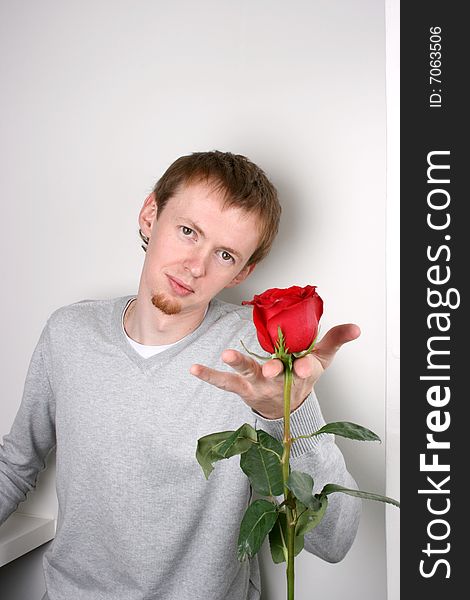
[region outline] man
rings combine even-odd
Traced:
[[[269,251],[278,227],[280,209],[276,191],[261,169],[244,157],[230,153],[204,152],[182,157],[169,167],[139,211],[140,233],[146,253],[137,296],[100,301],[84,301],[59,309],[49,317],[31,361],[21,407],[0,454],[0,522],[9,516],[33,485],[49,451],[56,445],[58,512],[57,534],[43,561],[48,600],[185,600],[259,600],[260,582],[257,559],[241,563],[235,558],[239,524],[250,497],[249,483],[235,459],[221,461],[207,482],[194,456],[198,438],[216,431],[236,429],[245,421],[278,437],[282,436],[283,392],[282,363],[273,359],[262,365],[236,350],[241,339],[249,349],[260,352],[249,309],[222,302],[215,297],[222,289],[240,284]],[[291,426],[293,436],[311,433],[325,423],[312,388],[341,345],[360,335],[356,325],[344,325],[329,330],[312,355],[296,361]],[[351,546],[358,525],[360,501],[349,496],[333,494],[324,521],[306,538],[306,548],[326,560],[339,561]],[[296,469],[311,473],[318,489],[328,482],[356,486],[331,435],[299,440],[292,446],[292,464]]]

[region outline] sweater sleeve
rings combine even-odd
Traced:
[[[55,445],[55,404],[50,384],[45,362],[46,341],[48,336],[46,326],[43,331],[32,356],[25,382],[22,401],[9,434],[5,435],[0,446],[0,524],[4,522],[16,509],[20,502],[24,501],[28,492],[35,487],[39,472],[45,468],[47,456]]]
[[[361,509],[361,500],[352,496],[340,493],[333,493],[328,496],[328,508],[320,524],[305,536],[305,549],[328,562],[338,562],[343,559],[349,550],[355,538],[359,524]],[[291,469],[309,474],[314,480],[314,493],[319,493],[326,483],[333,483],[357,490],[357,484],[346,468],[344,458],[332,434],[323,434],[311,438],[298,440],[291,446]],[[291,415],[291,434],[293,438],[315,432],[325,424],[317,398],[313,393]],[[269,420],[259,416],[257,425],[275,438],[282,440],[283,434],[283,419]]]

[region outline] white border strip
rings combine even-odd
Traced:
[[[386,494],[400,500],[400,230],[399,226],[400,218],[400,4],[399,0],[385,0],[386,54],[387,147],[387,219],[386,236],[387,333],[386,370]],[[400,600],[400,510],[386,504],[387,600]]]

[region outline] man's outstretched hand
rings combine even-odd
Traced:
[[[221,389],[238,394],[252,409],[269,419],[275,419],[283,417],[283,391],[284,383],[282,362],[278,359],[270,359],[262,365],[251,357],[232,349],[227,349],[222,354],[222,360],[233,369],[233,373],[217,370],[198,364],[191,365],[190,373],[204,381]],[[359,337],[360,333],[359,327],[354,324],[343,324],[331,328],[316,345],[312,353],[295,360],[293,365],[294,377],[291,398],[291,411],[295,410],[307,397],[322,374],[331,363],[335,355],[342,345]]]

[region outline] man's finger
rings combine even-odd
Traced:
[[[239,375],[215,370],[200,364],[193,364],[190,369],[190,373],[202,380],[223,390],[235,393],[240,395],[243,393],[244,389],[243,381]]]
[[[239,374],[244,377],[253,377],[257,375],[260,369],[259,364],[251,358],[233,349],[227,349],[222,354],[222,360]]]
[[[361,332],[359,327],[354,324],[342,324],[334,327],[330,329],[316,346],[314,352],[317,357],[322,363],[324,368],[326,368],[342,345],[358,338]]]
[[[296,359],[293,366],[295,375],[302,379],[307,379],[315,374],[318,370],[322,371],[322,367],[319,362],[312,354],[309,354],[304,357]]]
[[[278,359],[272,359],[264,363],[262,367],[262,372],[264,377],[269,378],[273,378],[283,373],[284,368],[282,362]]]

